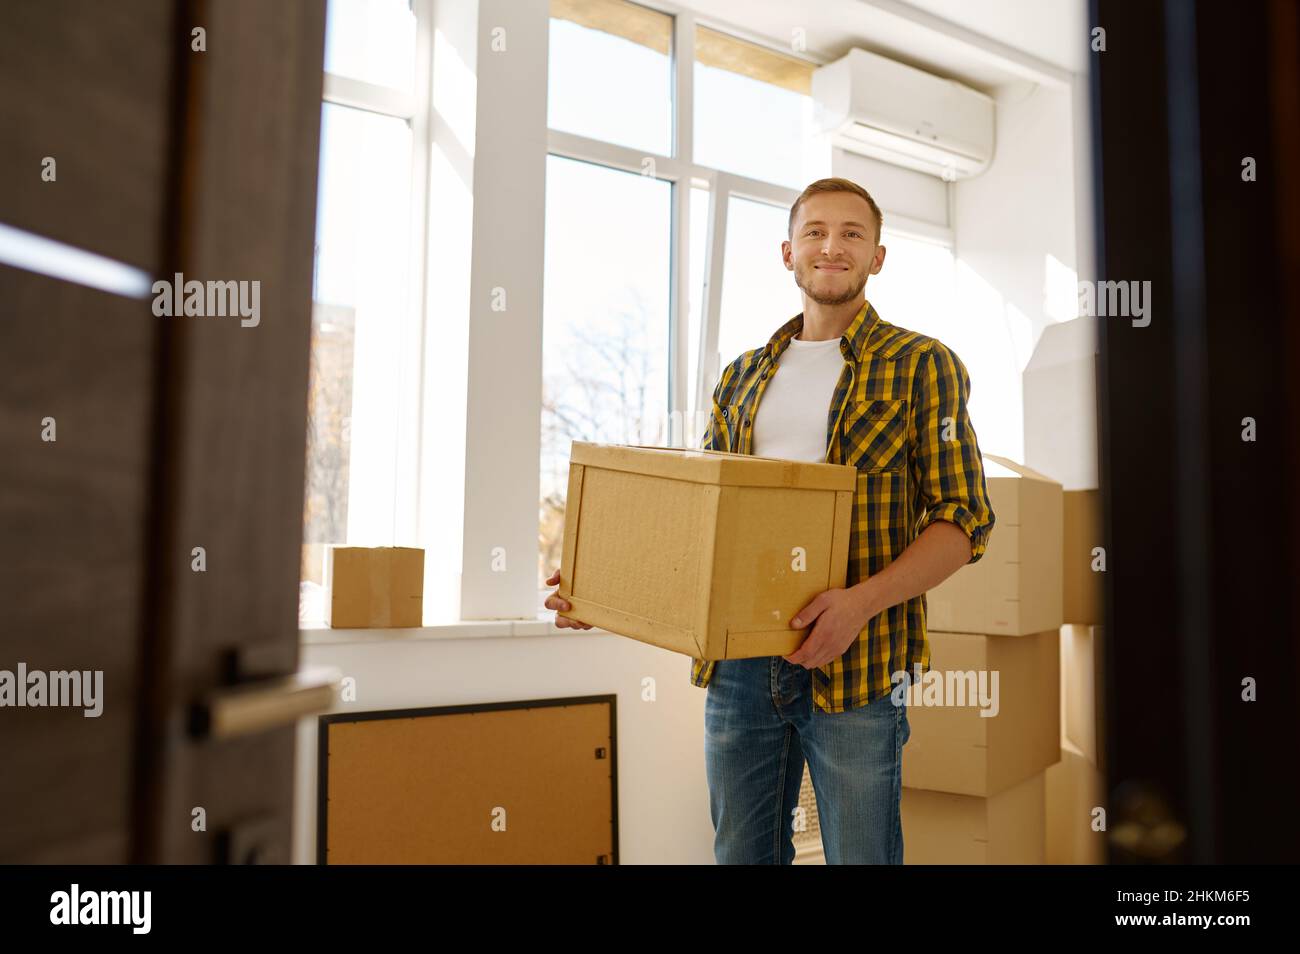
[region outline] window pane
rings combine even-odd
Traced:
[[[408,0],[328,0],[324,70],[379,85],[409,90],[413,84],[416,21]]]
[[[800,189],[817,178],[829,174],[829,150],[814,137],[811,91],[812,64],[700,27],[696,29],[694,128],[694,159],[698,163],[732,173]]]
[[[802,298],[791,271],[785,268],[781,255],[781,242],[787,239],[788,209],[732,196],[729,201],[726,233],[723,290],[718,339],[719,369],[747,350],[763,347],[780,326],[802,311]],[[708,384],[711,391],[717,377]]]
[[[707,251],[709,204],[709,190],[693,186],[691,192],[689,250],[689,301],[688,320],[689,326],[687,396],[687,406],[694,412],[696,400],[696,384],[699,366],[701,319],[704,303],[705,264]],[[689,422],[684,434],[686,446],[698,446],[703,433],[705,419],[697,415],[686,418]]]
[[[560,562],[570,446],[573,440],[636,444],[654,444],[662,435],[668,407],[671,186],[665,181],[553,156],[547,162],[544,296],[539,588]]]
[[[408,268],[411,132],[405,121],[326,103],[322,110],[308,434],[303,577],[303,618],[318,619],[324,544],[392,545],[398,382],[394,372],[408,297]]]
[[[551,0],[548,103],[548,123],[550,127],[661,155],[670,155],[672,140],[671,53],[672,17],[622,0]]]

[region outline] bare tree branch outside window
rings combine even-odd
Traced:
[[[554,353],[563,355],[563,368],[550,368],[544,376],[542,407],[542,460],[539,535],[539,588],[560,563],[570,447],[573,441],[655,445],[664,443],[667,405],[666,356],[649,343],[657,338],[650,329],[651,314],[642,296],[631,291],[632,303],[598,324],[562,327],[561,340],[555,343]]]

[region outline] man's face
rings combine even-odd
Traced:
[[[787,269],[793,270],[796,284],[810,299],[822,305],[839,305],[861,296],[869,276],[878,273],[883,265],[885,248],[875,244],[876,221],[870,206],[863,198],[849,191],[813,194],[799,207],[791,239],[782,243],[783,259]]]

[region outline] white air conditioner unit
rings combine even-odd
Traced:
[[[984,172],[992,159],[994,143],[994,101],[989,97],[968,87],[861,49],[853,49],[845,56],[814,71],[812,85],[816,119],[820,132],[829,133],[835,146],[952,181]]]

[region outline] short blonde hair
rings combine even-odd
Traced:
[[[788,226],[788,238],[793,239],[793,226],[798,210],[805,200],[815,194],[835,192],[848,192],[858,195],[868,203],[875,217],[876,223],[875,243],[879,245],[883,220],[882,212],[874,199],[863,187],[852,181],[844,178],[833,177],[818,180],[808,185],[795,201],[790,210]]]

